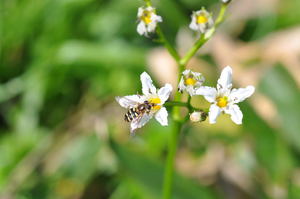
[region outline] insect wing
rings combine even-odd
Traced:
[[[145,114],[140,115],[131,122],[131,132],[133,133],[137,128],[141,128],[143,126],[149,121],[151,117],[150,115],[145,113]]]

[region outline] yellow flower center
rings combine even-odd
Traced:
[[[193,78],[189,77],[190,78],[185,79],[185,85],[189,85],[194,86],[195,85],[197,81]]]
[[[207,23],[208,19],[206,16],[202,15],[198,15],[196,18],[197,24],[200,24]]]
[[[228,97],[224,96],[222,97],[218,97],[216,98],[217,102],[217,106],[221,107],[222,108],[227,106],[228,102]]]
[[[144,10],[142,17],[141,15],[141,20],[147,25],[152,22],[151,17],[152,12],[146,10],[145,12]]]
[[[152,109],[157,110],[159,110],[161,107],[161,105],[156,105],[161,103],[161,99],[157,97],[155,98],[150,98],[149,101],[150,104],[154,104],[154,107],[153,105]]]

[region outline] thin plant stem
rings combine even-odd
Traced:
[[[163,187],[163,199],[171,199],[172,194],[172,190],[174,166],[175,159],[177,148],[178,143],[178,139],[183,124],[189,117],[181,118],[180,111],[180,107],[188,107],[189,111],[194,110],[204,111],[203,110],[194,108],[190,103],[192,99],[189,97],[187,103],[181,102],[181,98],[182,94],[178,91],[175,95],[174,102],[165,103],[166,105],[173,106],[173,110],[174,128],[170,136],[168,147],[168,154],[166,162],[164,178]],[[214,27],[206,34],[202,34],[191,49],[187,53],[181,60],[180,57],[176,50],[172,47],[166,39],[164,35],[159,27],[157,27],[157,33],[167,49],[174,58],[178,64],[179,69],[178,80],[179,82],[181,74],[185,68],[185,67],[189,60],[193,57],[200,47],[201,47],[211,38],[214,33],[217,26],[223,21],[225,12],[228,4],[222,4],[220,11],[215,23]]]
[[[161,41],[166,48],[174,59],[175,59],[178,64],[180,60],[180,57],[178,53],[174,47],[173,49],[173,47],[166,38],[160,27],[161,26],[157,26],[156,31],[158,35],[159,36]]]
[[[198,50],[198,49],[206,43],[207,39],[206,39],[204,34],[201,34],[199,39],[198,39],[194,45],[186,54],[180,61],[180,64],[185,65],[186,65],[191,58],[191,57],[195,56],[194,55]]]
[[[175,106],[188,107],[188,104],[184,102],[175,101],[171,101],[169,102],[165,102],[164,106]]]
[[[173,128],[169,141],[168,149],[169,148],[168,154],[166,162],[164,178],[163,191],[163,199],[170,199],[172,194],[172,191],[174,167],[175,157],[177,149],[178,141],[178,137],[179,137],[182,126],[182,123],[177,121],[175,121],[173,126],[174,130]]]
[[[144,0],[146,4],[146,6],[150,7],[151,5],[151,0]]]

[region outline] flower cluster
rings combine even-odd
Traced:
[[[173,106],[184,106],[191,112],[183,118],[179,115],[178,118],[185,122],[187,118],[192,122],[202,122],[209,116],[209,123],[213,124],[217,122],[217,117],[222,113],[229,114],[233,122],[238,125],[242,124],[243,114],[237,104],[243,101],[254,93],[255,89],[253,86],[249,86],[237,89],[232,87],[232,70],[230,66],[225,67],[222,71],[215,87],[204,86],[205,79],[202,74],[188,69],[184,70],[188,61],[196,52],[212,35],[218,25],[223,20],[225,9],[231,0],[219,0],[223,3],[216,22],[214,22],[212,15],[203,7],[199,10],[192,13],[191,18],[190,29],[194,30],[202,35],[188,53],[182,59],[176,50],[168,42],[160,29],[157,32],[161,40],[177,62],[182,73],[179,75],[178,91],[179,101],[182,92],[186,92],[189,96],[187,102],[178,101],[170,102],[169,105],[173,103]],[[152,81],[151,77],[144,71],[140,77],[142,85],[142,94],[123,96],[125,97],[116,97],[117,102],[123,107],[127,109],[124,119],[126,122],[130,122],[131,133],[134,133],[137,129],[142,127],[153,117],[163,126],[168,126],[168,114],[167,110],[164,106],[166,101],[168,100],[173,89],[171,84],[165,84],[165,86],[157,90]],[[156,14],[156,10],[151,4],[151,0],[145,0],[147,6],[139,7],[137,16],[138,18],[137,32],[141,35],[148,36],[156,31],[158,23],[163,21],[162,17]],[[210,107],[205,109],[194,108],[190,103],[193,96],[202,96],[210,103]]]
[[[137,18],[138,18],[137,32],[141,35],[148,37],[150,32],[151,33],[155,32],[156,28],[158,22],[162,22],[163,21],[161,16],[157,15],[156,12],[155,8],[151,6],[143,6],[145,7],[140,7],[138,10]],[[214,23],[212,16],[203,6],[202,9],[197,11],[194,11],[192,15],[191,16],[192,20],[189,26],[191,29],[200,33],[204,34],[213,27]]]
[[[242,124],[243,115],[237,103],[241,102],[252,95],[255,89],[253,86],[247,86],[246,88],[232,89],[232,68],[228,66],[222,70],[220,78],[218,79],[216,88],[213,87],[203,86],[204,80],[205,80],[201,73],[194,72],[190,70],[185,70],[182,75],[178,88],[180,92],[186,91],[190,96],[197,95],[202,95],[207,101],[211,103],[208,114],[210,124],[216,123],[217,117],[222,113],[230,114],[233,122],[237,124]],[[116,97],[116,99],[120,105],[128,110],[125,120],[131,122],[131,131],[132,133],[137,129],[143,126],[154,116],[159,123],[164,126],[168,125],[168,113],[166,109],[163,105],[168,99],[172,91],[172,87],[169,83],[157,91],[157,90],[148,74],[145,72],[141,74],[142,90],[143,95],[132,95],[121,97]],[[207,113],[195,111],[189,115],[192,122],[196,122],[201,121],[205,118]],[[141,110],[138,108],[140,107],[144,108]]]

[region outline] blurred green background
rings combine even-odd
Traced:
[[[126,111],[116,103],[114,97],[137,93],[141,90],[139,75],[144,71],[150,73],[157,86],[161,86],[166,82],[172,82],[176,87],[176,67],[166,51],[155,40],[155,36],[148,38],[139,36],[136,31],[136,20],[137,8],[143,4],[143,0],[0,0],[0,7],[0,195],[0,199],[39,199],[43,198],[56,199],[153,199],[160,198],[163,175],[163,165],[167,152],[167,141],[172,128],[172,120],[168,127],[163,127],[153,120],[140,130],[135,137],[130,137],[128,124],[123,121],[123,115]],[[233,0],[227,12],[227,17],[212,40],[207,43],[196,57],[190,62],[189,67],[204,74],[207,85],[214,85],[222,68],[230,64],[234,71],[234,85],[238,87],[253,84],[257,89],[252,98],[240,104],[244,115],[243,126],[237,126],[225,115],[220,117],[216,125],[209,125],[207,121],[199,124],[186,124],[181,134],[176,161],[176,174],[173,195],[173,199],[210,199],[215,198],[236,199],[259,198],[300,198],[300,89],[300,0]],[[191,46],[196,37],[188,28],[191,12],[205,6],[216,15],[221,3],[216,0],[158,0],[153,2],[164,21],[161,25],[171,43],[176,44],[182,55]],[[195,106],[204,107],[209,105],[200,97],[195,97],[192,102]]]

